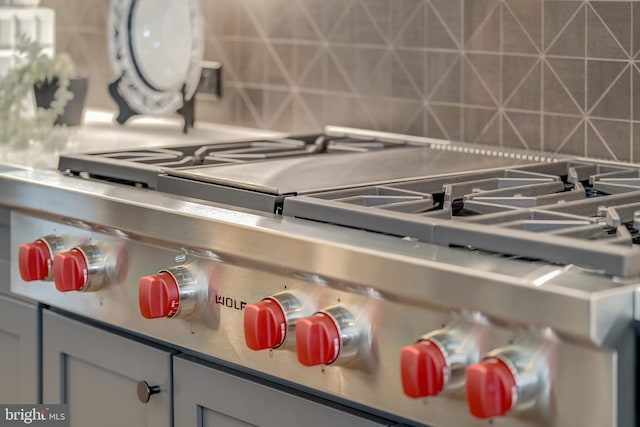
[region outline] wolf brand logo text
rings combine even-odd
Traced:
[[[242,311],[247,304],[245,301],[238,300],[234,298],[221,296],[223,295],[215,294],[215,303],[226,307],[231,308]]]

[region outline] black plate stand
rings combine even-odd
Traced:
[[[122,75],[116,80],[108,85],[108,89],[111,96],[118,106],[118,114],[115,120],[118,124],[123,125],[132,117],[141,114],[133,109],[122,95],[119,88],[122,80]],[[176,111],[183,119],[183,133],[187,134],[189,129],[194,127],[195,121],[195,95],[186,101],[185,97],[185,85],[183,85],[181,92],[183,100],[183,106]]]

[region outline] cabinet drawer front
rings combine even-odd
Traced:
[[[97,426],[171,426],[171,376],[170,371],[171,353],[163,351],[45,310],[43,317],[43,403],[68,403],[70,408],[70,419],[72,427]],[[147,403],[142,403],[137,396],[137,384],[143,380],[152,386],[160,386],[160,392],[151,396]]]
[[[202,365],[181,357],[174,357],[174,389],[175,425],[183,427],[211,427],[218,426],[241,427],[257,426],[264,427],[324,427],[328,426],[345,427],[369,427],[387,425],[353,415],[305,398],[209,367]]]
[[[38,397],[37,389],[38,381],[37,351],[38,347],[37,309],[35,305],[25,303],[0,295],[0,362],[0,379],[0,403],[37,403]]]

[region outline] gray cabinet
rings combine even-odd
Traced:
[[[276,389],[212,368],[200,364],[177,355],[174,359],[174,416],[176,427],[247,427],[251,426],[270,427],[324,427],[328,426],[343,427],[368,427],[385,425],[368,420],[280,390]]]
[[[72,427],[152,426],[156,427],[171,426],[171,353],[74,320],[44,309],[43,316],[43,403],[66,403],[70,405],[70,419]],[[160,392],[152,395],[147,403],[142,403],[137,396],[137,384],[143,380],[152,386],[159,386]]]
[[[15,300],[0,294],[0,403],[38,403],[38,337],[37,330],[38,319],[37,306]]]
[[[8,209],[0,207],[0,294],[4,293],[9,295],[10,291],[10,212]]]

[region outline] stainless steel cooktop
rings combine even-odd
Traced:
[[[325,133],[285,139],[214,144],[198,147],[191,146],[65,156],[60,160],[60,169],[68,173],[150,187],[162,192],[239,207],[329,223],[447,246],[457,246],[512,257],[533,259],[562,264],[573,264],[619,276],[640,275],[640,169],[633,165],[504,150],[401,135],[328,127]]]
[[[325,135],[245,143],[204,155],[204,147],[183,149],[181,162],[170,164],[138,151],[71,156],[60,161],[64,174],[37,170],[2,173],[0,204],[11,207],[11,250],[21,261],[13,263],[11,292],[79,315],[170,344],[193,355],[213,359],[314,394],[387,415],[408,425],[506,425],[522,427],[558,425],[637,425],[637,331],[640,266],[640,168],[636,165],[518,151],[331,127]]]

